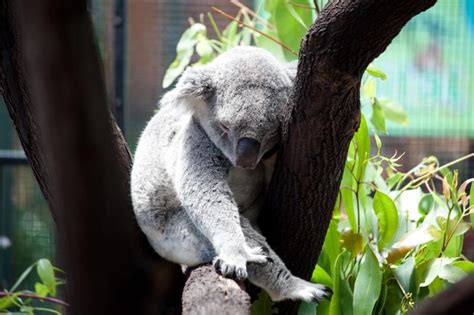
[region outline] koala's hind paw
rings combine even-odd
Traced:
[[[292,293],[290,298],[294,300],[300,300],[308,302],[319,303],[324,299],[329,300],[332,294],[332,290],[325,286],[320,284],[316,284],[300,280],[302,281],[300,282]]]

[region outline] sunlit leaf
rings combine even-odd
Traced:
[[[48,288],[43,284],[38,282],[36,283],[35,284],[35,292],[38,296],[42,297],[46,297],[49,293],[49,292]]]
[[[420,286],[427,286],[431,284],[435,279],[437,277],[443,274],[443,270],[445,266],[452,264],[455,260],[454,258],[448,258],[445,257],[441,258],[436,258],[431,261],[427,267],[426,272],[424,276],[424,281],[420,283]]]
[[[370,120],[370,121],[375,128],[379,131],[386,133],[385,118],[385,114],[376,97],[373,98],[372,107],[372,114]]]
[[[371,314],[374,307],[379,297],[381,290],[382,273],[379,266],[378,260],[370,248],[370,246],[366,246],[366,250],[354,285],[353,302],[353,308],[354,314]]]
[[[370,153],[370,139],[367,124],[364,116],[362,114],[359,128],[357,132],[355,133],[354,138],[356,143],[357,149],[357,167],[356,176],[359,180],[363,178],[365,171],[366,165],[366,161],[369,157]]]
[[[397,103],[391,100],[386,99],[382,98],[383,99],[378,99],[378,103],[382,109],[384,113],[386,119],[391,121],[405,126],[408,125],[409,121],[408,120],[408,116],[405,110]]]
[[[18,297],[19,293],[17,292],[15,293],[13,293],[10,295],[3,297],[0,298],[0,311],[2,311],[6,310],[10,307],[14,305],[15,305],[15,299]]]
[[[462,270],[467,273],[471,273],[474,272],[474,262],[470,261],[463,260],[461,261],[457,261],[452,264],[454,266]]]
[[[397,185],[399,181],[403,178],[403,174],[399,173],[395,173],[386,180],[387,184],[391,190],[395,185]]]
[[[168,68],[165,74],[163,81],[163,88],[169,87],[179,75],[181,75],[185,68],[190,64],[191,58],[194,53],[194,48],[198,41],[199,35],[206,36],[206,26],[200,23],[195,23],[183,33],[177,45],[177,53],[175,59]]]
[[[372,78],[369,77],[366,81],[364,85],[362,90],[362,94],[366,97],[370,98],[374,98],[376,95],[376,81]]]
[[[376,191],[374,198],[373,203],[374,210],[378,220],[378,228],[379,238],[378,242],[379,248],[384,248],[393,238],[396,233],[398,226],[398,214],[396,205],[390,197],[382,192]]]
[[[387,254],[387,262],[391,264],[395,262],[399,259],[403,257],[411,250],[417,246],[438,239],[440,236],[433,227],[421,227],[407,233],[397,242],[391,247]]]
[[[373,77],[378,78],[383,80],[387,80],[387,75],[381,70],[372,65],[369,65],[369,66],[366,70],[367,73]]]
[[[47,288],[53,297],[56,295],[56,284],[53,266],[52,266],[51,262],[47,259],[40,259],[37,264],[37,272],[40,278],[43,283]]]
[[[333,282],[332,278],[331,277],[321,266],[317,265],[313,271],[311,279],[311,282],[318,283],[322,284],[328,287],[332,288]]]
[[[325,239],[323,246],[320,256],[318,260],[318,264],[328,273],[330,273],[331,278],[334,278],[334,275],[332,273],[335,262],[340,252],[340,234],[337,228],[337,223],[333,220],[331,220]]]

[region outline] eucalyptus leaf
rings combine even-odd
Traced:
[[[376,191],[374,198],[373,204],[374,210],[378,220],[378,230],[379,238],[378,242],[379,248],[384,248],[393,238],[397,231],[398,225],[398,215],[397,208],[395,204],[391,198],[387,195],[380,191]]]
[[[408,116],[406,112],[401,105],[391,100],[385,99],[379,99],[378,102],[384,113],[386,119],[404,126],[408,125],[409,121],[408,120]]]
[[[198,41],[200,36],[207,37],[206,32],[207,34],[206,26],[200,23],[195,23],[183,33],[177,45],[176,49],[177,53],[175,59],[168,68],[165,74],[163,81],[163,88],[169,87],[184,70],[189,64],[194,53],[194,48]]]
[[[376,97],[374,97],[372,103],[372,114],[370,120],[372,124],[377,130],[381,132],[386,133],[385,116],[384,112],[378,101]]]
[[[368,65],[370,66],[366,69],[366,71],[370,76],[384,80],[387,80],[387,75],[381,70],[372,65]]]
[[[371,314],[379,297],[381,290],[382,273],[377,259],[370,246],[366,246],[366,250],[354,285],[353,302],[353,310],[355,315],[360,315]]]
[[[415,296],[417,295],[416,276],[416,265],[414,256],[411,256],[406,259],[404,263],[400,265],[394,270],[394,274],[405,291],[406,292],[411,292]]]
[[[52,266],[51,262],[47,259],[43,258],[38,261],[37,266],[37,272],[40,278],[43,283],[47,288],[52,296],[56,296],[56,284],[53,266]]]

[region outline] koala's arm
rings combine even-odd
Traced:
[[[178,198],[196,227],[210,240],[218,255],[242,251],[246,245],[245,239],[240,224],[239,210],[226,180],[230,164],[217,147],[211,141],[199,125],[192,120],[183,136],[180,148],[177,153],[175,166],[174,183]]]

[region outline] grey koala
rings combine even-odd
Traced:
[[[273,301],[288,299],[317,302],[330,296],[330,290],[323,285],[310,283],[291,274],[282,261],[271,249],[255,224],[272,171],[278,143],[282,114],[290,94],[296,69],[281,64],[266,51],[253,47],[237,47],[223,54],[210,63],[199,68],[187,68],[175,87],[162,98],[159,111],[149,122],[140,138],[131,175],[131,189],[134,208],[138,223],[159,255],[171,261],[187,266],[192,266],[212,262],[219,273],[241,279],[247,278],[254,284],[266,290]]]

